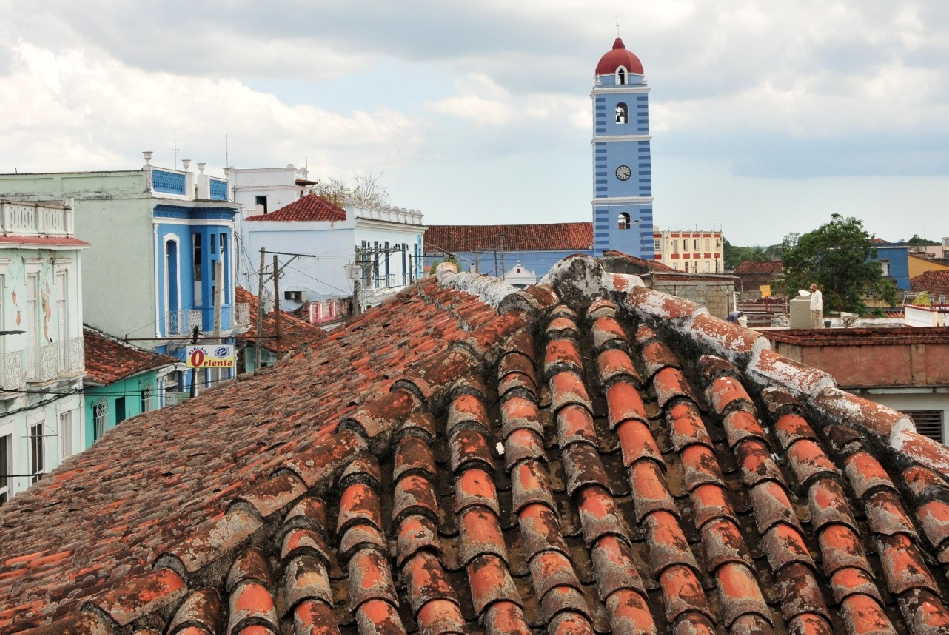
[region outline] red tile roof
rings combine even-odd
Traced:
[[[928,343],[949,344],[949,328],[943,327],[881,327],[877,328],[792,329],[766,331],[765,335],[770,340],[805,346],[868,346],[922,344]]]
[[[442,252],[429,248],[435,247],[448,252],[465,252],[481,250],[530,251],[588,251],[592,248],[593,238],[592,222],[574,222],[570,223],[493,225],[430,225],[423,236],[427,254],[438,254]]]
[[[0,245],[4,244],[27,245],[35,245],[41,247],[70,247],[77,248],[89,246],[89,243],[73,237],[63,236],[33,236],[11,235],[0,235]]]
[[[484,301],[506,287],[486,277],[450,272],[450,266],[327,336],[320,347],[294,356],[274,368],[117,428],[0,511],[0,629],[57,621],[44,632],[88,633],[151,627],[162,632],[236,632],[489,633],[943,632],[949,625],[940,567],[949,552],[949,448],[919,437],[906,417],[834,388],[831,377],[769,351],[758,333],[707,315],[696,304],[640,286],[635,276],[607,273],[591,258],[575,257],[554,266],[551,286],[540,285],[506,296],[495,309]]]
[[[663,272],[673,272],[677,270],[659,261],[639,258],[616,250],[605,250],[603,256],[608,259],[617,259],[621,260],[632,269],[637,271],[622,271],[629,273],[638,273],[650,271]],[[614,270],[619,271],[617,264],[613,264]]]
[[[942,295],[949,295],[949,271],[943,270],[937,271],[927,271],[911,279],[911,289],[915,291],[927,291],[933,294]]]
[[[750,261],[742,261],[735,269],[735,274],[758,273],[783,273],[783,261],[766,261],[762,262]]]
[[[84,326],[84,351],[86,378],[95,384],[106,385],[127,377],[166,366],[177,364],[179,360],[168,356],[155,353],[121,341],[89,326]]]
[[[247,221],[287,222],[328,221],[341,221],[346,220],[346,211],[335,204],[315,194],[308,194],[285,206],[271,213],[247,217]]]
[[[283,353],[320,340],[325,336],[325,332],[319,327],[299,318],[291,313],[280,311],[280,338],[255,340],[253,338],[256,334],[258,307],[259,303],[257,297],[242,287],[237,287],[236,292],[237,303],[245,303],[249,305],[249,327],[247,331],[236,338],[240,340],[251,341],[259,341],[260,347],[275,353]],[[276,310],[265,314],[262,326],[262,335],[276,335]]]

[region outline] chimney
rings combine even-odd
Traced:
[[[150,151],[144,151],[142,152],[145,162],[145,166],[143,167],[151,167],[151,163],[150,162],[153,156],[153,151],[148,150]]]
[[[198,162],[197,165],[199,172],[197,177],[196,196],[197,199],[205,200],[210,199],[210,188],[209,177],[205,174],[206,162]]]
[[[185,194],[191,197],[197,197],[194,174],[191,170],[191,159],[182,159],[182,165],[183,169],[186,173],[186,177]]]

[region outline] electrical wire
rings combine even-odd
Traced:
[[[285,267],[292,270],[325,286],[329,287],[338,291],[345,294],[352,294],[352,290],[345,290],[338,287],[332,284],[319,279],[312,275],[296,267],[293,267],[289,265],[285,265]]]

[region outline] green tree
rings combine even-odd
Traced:
[[[765,249],[759,246],[739,246],[733,245],[726,239],[723,246],[725,266],[726,270],[732,270],[744,261],[751,261],[762,262],[770,259]]]
[[[331,178],[317,184],[314,188],[315,193],[339,206],[354,205],[358,207],[367,208],[386,207],[389,203],[389,192],[381,183],[381,174],[359,174],[349,183],[337,178]]]
[[[879,297],[892,304],[896,301],[896,288],[893,282],[883,277],[879,263],[872,260],[877,254],[872,245],[872,236],[865,230],[861,221],[854,217],[844,217],[834,212],[831,216],[831,221],[799,237],[796,244],[786,241],[783,253],[785,278],[784,289],[788,295],[793,295],[800,289],[807,289],[811,283],[817,283],[823,292],[826,309],[862,313],[867,309],[862,300],[866,297]]]
[[[940,243],[936,241],[929,240],[921,237],[917,234],[914,234],[912,238],[906,241],[908,245],[912,245],[933,246],[940,245]]]

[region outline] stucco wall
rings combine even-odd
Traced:
[[[259,249],[263,247],[270,251],[299,253],[313,255],[317,258],[298,258],[286,267],[280,281],[281,296],[284,291],[297,290],[302,291],[304,301],[329,296],[351,296],[353,285],[346,275],[344,264],[352,262],[354,257],[355,229],[332,223],[244,222],[246,256],[241,256],[251,260],[245,265],[254,272],[259,265]],[[245,275],[243,285],[255,295],[258,289],[257,275]],[[267,268],[272,266],[272,255],[266,255]],[[281,299],[281,308],[294,308],[289,304]],[[290,259],[286,256],[279,256],[281,264]],[[271,291],[274,285],[270,281],[265,287]]]
[[[105,433],[116,427],[116,401],[124,398],[125,406],[125,422],[143,412],[141,400],[142,392],[146,389],[151,389],[151,410],[159,409],[163,396],[157,373],[150,371],[101,387],[86,387],[85,392],[84,406],[85,418],[85,443],[84,448],[88,448],[97,440],[95,436],[95,424],[93,414],[93,405],[100,403],[106,403]]]
[[[86,322],[108,333],[119,336],[142,337],[155,337],[155,284],[153,264],[151,206],[148,199],[75,199],[74,206],[76,231],[78,236],[87,240],[91,245],[84,254],[84,275],[83,296]]]
[[[659,279],[648,283],[652,288],[666,293],[684,298],[705,305],[714,317],[725,318],[734,308],[734,284],[730,282],[678,280],[663,280]]]
[[[27,401],[36,407],[0,418],[0,437],[7,437],[8,449],[8,462],[10,474],[23,475],[31,473],[31,461],[30,426],[43,422],[43,473],[48,472],[58,466],[65,457],[84,449],[84,440],[82,420],[83,413],[80,395],[74,395],[56,398],[45,395],[31,395]],[[9,497],[26,489],[31,485],[31,478],[18,476],[7,479]],[[61,413],[68,413],[71,420],[71,446],[64,448],[60,434],[60,417]]]
[[[780,341],[773,343],[773,347],[780,354],[826,371],[833,375],[842,388],[893,386],[949,386],[949,344],[886,344],[855,346],[805,346]]]

